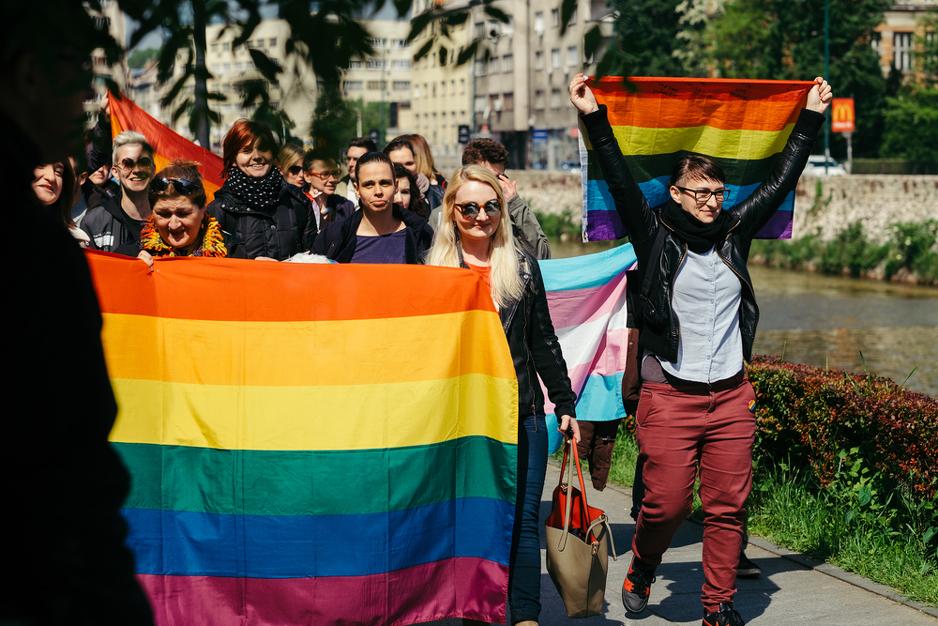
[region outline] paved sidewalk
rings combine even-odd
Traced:
[[[899,626],[937,626],[938,619],[818,570],[805,566],[751,543],[746,554],[762,568],[763,576],[755,580],[739,580],[735,604],[747,624],[777,626],[803,624],[834,626],[892,625]],[[604,509],[611,519],[615,544],[621,555],[617,561],[610,560],[606,594],[607,608],[604,616],[577,620],[568,619],[553,583],[543,567],[541,625],[580,624],[584,626],[631,624],[646,626],[665,624],[701,625],[702,612],[699,597],[703,576],[700,564],[702,527],[688,521],[681,527],[657,572],[657,581],[653,586],[648,610],[637,618],[626,618],[620,597],[620,588],[631,557],[629,550],[634,526],[626,511],[630,498],[624,489],[609,486],[602,492],[595,492],[588,483],[590,504]],[[559,468],[550,463],[542,502],[542,521],[548,515],[551,494],[558,481]],[[753,540],[770,548],[770,543]]]

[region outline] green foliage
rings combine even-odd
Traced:
[[[677,38],[680,14],[676,11],[680,0],[612,0],[608,5],[618,14],[614,26],[614,43],[608,47],[599,64],[598,73],[612,75],[679,76],[686,75],[683,65],[674,54],[675,50],[681,43]]]
[[[882,152],[891,156],[900,157],[915,161],[937,161],[935,147],[938,143],[938,88],[912,88],[894,98],[888,98],[885,114],[886,129],[884,134]]]
[[[823,247],[818,265],[823,273],[836,274],[846,271],[852,277],[857,278],[862,276],[880,264],[887,252],[886,247],[872,243],[866,238],[862,223],[854,223],[842,230],[833,240]]]
[[[548,213],[535,211],[536,218],[545,234],[548,238],[553,240],[568,237],[579,237],[581,230],[581,226],[579,222],[575,221],[573,212],[568,209],[560,213]]]
[[[347,144],[349,140],[355,136],[357,116],[351,105],[343,99],[338,87],[323,86],[318,95],[311,130],[311,134],[316,148],[338,156]]]
[[[917,59],[923,74],[923,82],[927,85],[934,86],[938,85],[938,36],[934,33],[938,33],[938,8],[930,8],[920,20],[921,31],[930,35],[916,37],[916,44],[918,48]]]
[[[771,266],[789,269],[817,269],[827,274],[867,277],[877,274],[880,267],[882,277],[888,279],[901,272],[912,273],[920,284],[938,284],[938,222],[931,220],[921,223],[900,223],[892,226],[889,240],[884,245],[868,240],[860,223],[845,227],[833,240],[823,241],[816,235],[808,235],[792,241],[770,240],[757,240],[752,243],[751,253],[754,258]]]
[[[723,16],[710,22],[714,61],[722,75],[730,77],[776,79],[810,79],[823,74],[823,3],[810,0],[730,0],[725,4]],[[886,93],[886,82],[880,70],[878,57],[869,44],[870,33],[882,20],[884,10],[892,4],[886,0],[830,0],[832,23],[830,42],[830,80],[837,94],[856,97],[858,131],[854,134],[854,151],[857,156],[873,156],[878,151],[882,130],[882,114]],[[841,156],[844,149],[838,137],[834,152]]]
[[[158,58],[160,53],[159,49],[153,48],[147,48],[143,49],[134,49],[127,57],[127,64],[130,69],[141,69],[150,61]]]

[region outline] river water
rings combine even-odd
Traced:
[[[890,378],[912,390],[938,397],[938,289],[908,286],[751,266],[750,270],[761,314],[754,350],[756,354],[775,354],[789,361],[859,372],[867,371]],[[576,256],[609,248],[608,244],[555,243],[551,245],[556,257]]]

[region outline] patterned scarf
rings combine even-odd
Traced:
[[[276,206],[283,183],[283,178],[277,167],[271,164],[270,170],[265,176],[258,178],[249,177],[234,165],[229,168],[224,184],[221,191],[232,195],[254,210],[266,210]]]

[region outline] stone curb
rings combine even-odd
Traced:
[[[749,543],[759,548],[786,559],[804,567],[813,570],[844,582],[868,592],[888,599],[898,604],[906,606],[938,619],[938,607],[931,606],[909,599],[890,587],[877,583],[857,574],[846,571],[836,566],[790,550],[777,545],[762,537],[749,535]],[[631,501],[631,490],[626,487],[609,482],[605,489],[621,493]],[[702,526],[701,522],[688,517],[689,522]],[[559,462],[550,461],[559,468]]]

